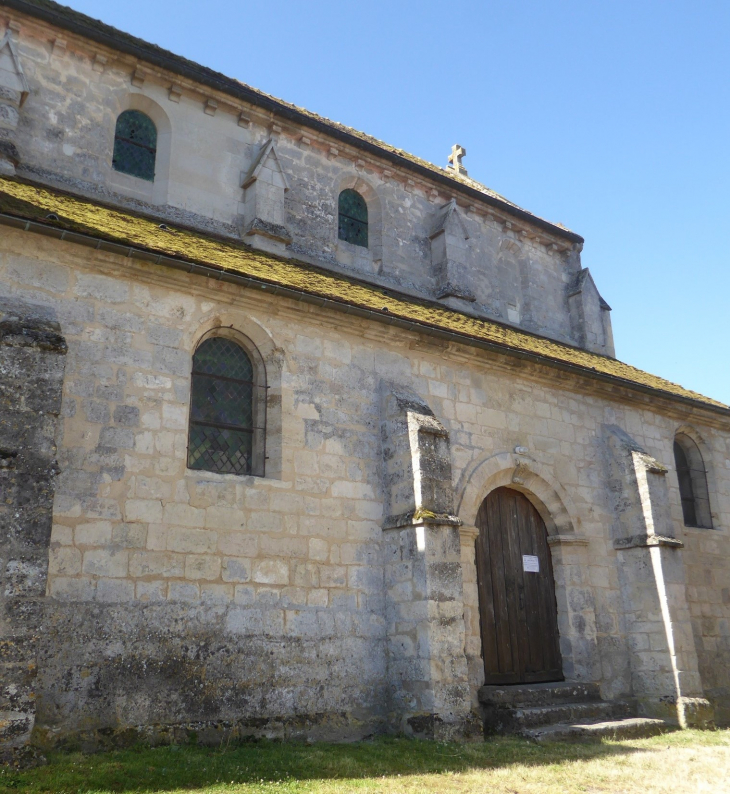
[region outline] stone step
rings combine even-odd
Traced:
[[[664,720],[632,717],[634,718],[588,723],[562,723],[523,730],[522,735],[537,742],[549,742],[572,741],[606,738],[618,739],[641,738],[657,735],[672,729]]]
[[[631,704],[624,701],[596,701],[591,702],[567,703],[556,705],[514,709],[496,709],[496,717],[503,723],[505,731],[519,732],[525,729],[564,723],[570,724],[588,722],[601,722],[627,718],[635,716],[635,711]]]
[[[484,705],[512,708],[545,706],[568,702],[574,703],[600,700],[600,693],[598,685],[593,683],[559,682],[502,686],[482,686],[479,691],[479,699]]]

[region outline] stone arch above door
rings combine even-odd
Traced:
[[[462,557],[466,634],[466,651],[471,687],[475,703],[478,689],[484,683],[476,566],[475,562],[476,516],[483,501],[495,488],[508,487],[523,493],[534,506],[545,523],[552,559],[563,670],[566,680],[598,682],[601,676],[598,652],[594,598],[588,575],[588,541],[578,530],[581,522],[573,500],[563,487],[555,481],[547,467],[525,455],[509,452],[482,456],[466,469],[457,485],[456,513],[464,523],[462,531]]]
[[[477,459],[465,471],[456,489],[457,498],[456,511],[466,526],[473,526],[479,509],[484,499],[493,490],[499,487],[506,486],[522,492],[533,504],[540,514],[547,528],[550,538],[567,536],[578,539],[576,531],[576,510],[569,496],[561,486],[555,482],[546,467],[530,458],[516,453],[503,452]]]

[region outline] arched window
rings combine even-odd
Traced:
[[[706,472],[701,452],[695,441],[685,434],[680,433],[675,437],[674,448],[674,453],[681,498],[684,522],[687,527],[712,528],[712,522]]]
[[[263,476],[265,455],[265,383],[261,383],[263,362],[259,364],[237,343],[226,337],[216,336],[204,340],[197,348],[193,357],[188,451],[188,468],[223,473]]]
[[[145,114],[137,110],[126,110],[119,115],[116,125],[112,165],[116,171],[134,176],[149,181],[154,181],[157,144],[157,129],[153,121]]]
[[[346,189],[339,194],[338,209],[338,238],[357,246],[368,247],[368,209],[365,200],[356,190]]]

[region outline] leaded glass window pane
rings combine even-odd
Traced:
[[[193,356],[188,464],[189,468],[225,473],[252,474],[252,459],[254,428],[254,370],[249,356],[239,345],[220,336],[204,340]]]
[[[674,453],[678,479],[679,483],[680,493],[684,522],[686,526],[697,526],[695,499],[690,468],[684,451],[681,445],[676,440],[674,443]]]
[[[368,211],[366,202],[360,194],[350,188],[341,192],[339,197],[338,212],[339,221],[338,230],[338,238],[347,242],[364,247],[368,247]]]
[[[682,506],[684,522],[686,526],[711,529],[713,524],[707,480],[707,474],[701,452],[698,446],[692,438],[680,432],[675,438],[674,447],[674,453]]]
[[[129,110],[121,113],[117,120],[112,165],[115,170],[150,181],[154,181],[157,137],[157,130],[152,120],[142,112],[135,110]]]

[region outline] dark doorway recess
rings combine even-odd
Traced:
[[[486,497],[475,520],[479,533],[476,543],[476,556],[482,640],[486,684],[512,684],[563,680],[557,622],[557,612],[552,565],[545,524],[532,503],[520,492],[507,488],[498,488]]]

